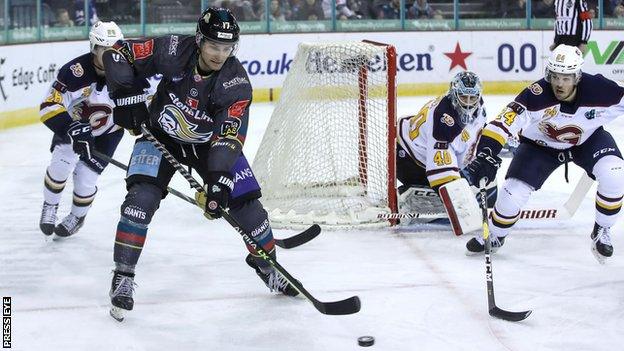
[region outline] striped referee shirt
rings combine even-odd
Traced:
[[[586,0],[555,0],[554,4],[556,17],[555,26],[555,44],[564,44],[576,46],[582,43],[587,43],[590,37],[592,29],[592,24],[590,12]]]

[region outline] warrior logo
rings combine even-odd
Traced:
[[[564,143],[568,143],[573,145],[577,145],[580,141],[582,136],[583,130],[579,127],[575,125],[567,125],[562,127],[558,127],[551,123],[547,122],[543,122],[538,125],[539,130],[553,140]]]

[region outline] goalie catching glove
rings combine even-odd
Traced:
[[[208,182],[204,186],[205,192],[196,192],[195,197],[198,206],[204,210],[204,216],[210,220],[220,218],[221,216],[221,208],[227,208],[230,194],[234,188],[234,183],[230,174],[225,172],[210,173]]]

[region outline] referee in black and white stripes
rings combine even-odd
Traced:
[[[551,51],[556,47],[561,44],[576,46],[584,53],[587,51],[587,43],[590,37],[592,29],[591,15],[586,0],[555,0],[554,4],[556,17],[555,26],[555,34],[554,43],[550,46]]]

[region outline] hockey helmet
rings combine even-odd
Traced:
[[[584,63],[582,52],[577,47],[561,44],[554,49],[548,60],[545,71],[545,80],[549,82],[551,73],[568,74],[573,74],[575,79],[575,84],[578,84],[582,74],[582,67]]]
[[[118,41],[124,39],[123,33],[119,27],[115,22],[105,22],[99,21],[93,25],[89,33],[90,47],[91,52],[93,52],[96,46],[111,47]]]
[[[481,102],[482,88],[482,84],[480,79],[473,71],[464,71],[456,74],[451,82],[448,94],[454,108],[460,115],[461,120],[465,125],[471,122],[476,118],[475,113],[479,107]]]
[[[229,9],[224,8],[210,7],[202,13],[198,21],[196,32],[196,42],[199,48],[201,45],[202,41],[207,40],[224,44],[234,44],[232,52],[234,54],[239,38],[240,29],[236,19]]]

